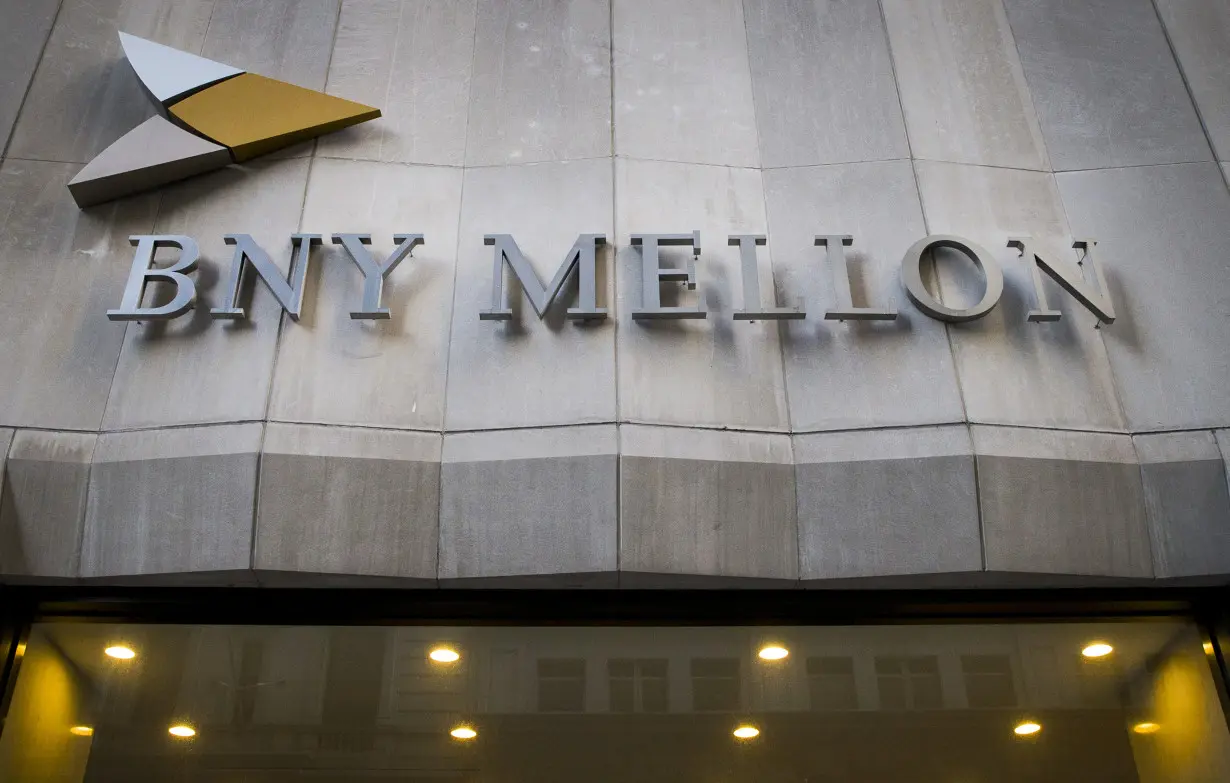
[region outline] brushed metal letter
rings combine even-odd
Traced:
[[[128,280],[123,293],[120,308],[106,311],[108,319],[116,321],[169,320],[183,315],[194,306],[196,294],[195,283],[186,273],[195,270],[200,256],[199,247],[193,238],[182,235],[137,235],[129,237],[130,243],[137,248]],[[177,286],[172,301],[159,307],[141,308],[146,285],[152,279],[167,281]],[[154,256],[159,247],[177,247],[180,251],[179,258],[171,266],[163,268],[153,268]]]
[[[734,310],[733,320],[783,320],[802,319],[806,317],[803,306],[803,300],[799,298],[797,307],[777,307],[763,308],[758,274],[756,246],[767,244],[765,235],[729,235],[728,245],[740,247],[740,254],[744,301],[744,309]]]
[[[1038,308],[1028,311],[1027,320],[1032,322],[1057,321],[1061,319],[1061,311],[1049,309],[1039,269],[1044,270],[1058,284],[1098,318],[1101,323],[1112,324],[1116,317],[1101,265],[1093,250],[1097,243],[1094,239],[1075,240],[1072,245],[1073,249],[1084,252],[1084,257],[1075,264],[1059,259],[1047,259],[1040,255],[1032,245],[1032,237],[1010,237],[1007,242],[1008,246],[1020,250],[1022,257],[1029,266]],[[1096,292],[1085,279],[1083,264],[1086,259],[1091,262],[1097,284]]]
[[[363,275],[364,285],[362,302],[359,310],[351,310],[350,317],[357,320],[374,320],[389,319],[391,315],[389,309],[381,306],[383,282],[415,247],[424,243],[423,234],[395,234],[394,239],[398,244],[382,265],[371,256],[366,246],[371,244],[371,234],[333,234],[332,239],[333,244],[341,244]]]
[[[684,234],[631,234],[631,244],[641,248],[642,262],[642,292],[641,307],[632,310],[633,320],[678,319],[706,319],[707,312],[699,307],[662,307],[661,302],[661,283],[665,281],[684,282],[688,290],[695,290],[697,283],[695,267],[696,260],[701,251],[700,234],[699,230]],[[692,256],[684,269],[661,266],[658,249],[662,246],[691,246]]]
[[[223,289],[225,293],[224,307],[211,308],[210,314],[216,319],[243,319],[247,317],[246,311],[239,302],[248,266],[255,270],[260,278],[292,320],[299,321],[305,281],[311,247],[321,243],[321,235],[311,234],[295,234],[291,235],[292,257],[289,279],[283,279],[280,271],[259,245],[247,234],[228,234],[224,236],[225,243],[236,247],[227,279]]]
[[[825,310],[824,320],[897,320],[898,310],[860,307],[854,307],[849,279],[848,268],[844,248],[853,244],[853,237],[849,235],[817,235],[814,240],[815,246],[827,247],[827,258],[832,276],[834,292],[839,308]]]
[[[902,280],[911,301],[925,314],[938,320],[955,323],[973,321],[986,315],[995,307],[1002,295],[1004,283],[1001,269],[989,252],[972,241],[954,235],[932,235],[921,239],[907,250],[902,262]],[[963,253],[982,269],[986,281],[984,294],[981,300],[971,308],[957,309],[948,307],[931,296],[924,285],[921,276],[921,263],[922,255],[937,248],[948,248]]]
[[[507,234],[489,234],[484,236],[484,244],[494,246],[492,303],[490,309],[480,311],[480,320],[512,320],[513,314],[504,292],[504,266],[506,262],[537,314],[541,319],[560,293],[567,278],[576,269],[578,273],[578,307],[566,309],[566,318],[577,320],[599,320],[607,318],[607,309],[597,307],[596,280],[596,247],[605,244],[605,236],[600,234],[583,234],[579,236],[549,284],[545,287],[532,266],[526,259],[512,236]]]

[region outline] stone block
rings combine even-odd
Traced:
[[[1219,160],[1230,160],[1230,93],[1224,88],[1230,73],[1230,6],[1220,0],[1155,0],[1155,5],[1162,20],[1187,85],[1194,97],[1197,111]]]
[[[20,430],[13,435],[11,448],[6,437],[0,432],[0,446],[7,447],[8,456],[0,499],[0,578],[6,581],[58,579],[72,579],[78,576],[79,555],[91,460],[97,439],[97,435],[61,432]]]
[[[617,566],[617,433],[614,425],[492,432],[445,434],[441,473],[439,576],[443,586],[536,586],[540,587],[615,586]]]
[[[261,0],[257,2],[242,0],[215,0],[206,38],[200,52],[202,56],[254,73],[314,90],[323,90],[327,79],[341,0]]]
[[[60,2],[55,0],[0,0],[0,18],[5,19],[0,34],[0,151],[6,147],[14,124],[47,39]]]

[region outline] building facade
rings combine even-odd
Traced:
[[[564,588],[714,592],[706,602],[752,587],[805,608],[863,591],[991,591],[1106,590],[1218,603],[1230,572],[1230,6],[1219,0],[233,0],[0,0],[0,585],[28,607],[48,596],[154,596],[169,588],[314,589],[359,600],[371,588],[442,594],[520,588],[527,608]],[[121,31],[246,72],[378,108],[382,117],[197,176],[80,209],[67,185],[90,161],[161,109],[125,57]],[[755,711],[799,711],[830,657],[859,709],[879,706],[875,653],[795,656],[795,681]],[[670,658],[629,652],[618,667],[578,651],[522,660],[588,660],[592,704],[609,704],[621,670],[641,705],[641,662]],[[156,314],[189,288],[145,273],[184,260],[196,246],[191,306]],[[1015,708],[1041,687],[1021,679],[1039,660],[1022,653],[1007,670]],[[393,715],[394,670],[379,663],[377,714]],[[965,686],[939,685],[942,706],[969,707]],[[116,744],[95,779],[131,769]],[[949,670],[945,683],[962,682],[960,645],[950,640]],[[457,694],[499,693],[490,672]],[[1143,773],[1140,780],[1201,780],[1200,774]],[[389,631],[374,642],[392,662],[398,645]],[[53,627],[30,637],[66,650]],[[703,654],[678,654],[678,677]]]

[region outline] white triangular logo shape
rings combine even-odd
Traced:
[[[122,32],[119,35],[124,53],[136,74],[149,93],[165,107],[178,100],[211,84],[242,74],[243,70]]]

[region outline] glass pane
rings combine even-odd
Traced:
[[[1177,783],[1230,780],[1230,741],[1206,654],[1195,628],[1178,620],[1123,623],[748,628],[528,627],[265,627],[38,624],[30,632],[0,742],[0,780],[75,783],[145,780],[203,783],[337,781],[625,781],[937,781]],[[755,654],[767,636],[791,651],[787,659],[764,662]],[[1092,639],[1111,644],[1114,652],[1094,661],[1080,654]],[[441,642],[460,653],[460,660],[438,663],[427,656]],[[996,688],[1013,688],[1011,705]]]

